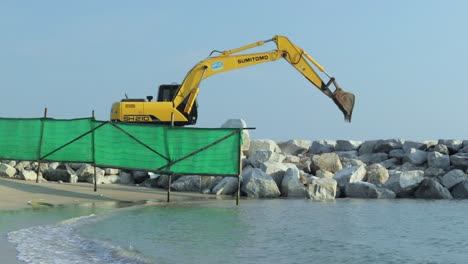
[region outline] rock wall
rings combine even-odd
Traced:
[[[248,139],[249,145],[244,145],[243,171],[241,179],[241,195],[252,198],[268,198],[283,197],[306,198],[318,200],[341,198],[384,198],[461,199],[468,198],[468,140],[431,140],[420,142],[395,139],[361,141],[343,140],[322,140],[318,141],[294,140],[283,142],[261,139]],[[94,182],[94,168],[88,164],[42,163],[38,171],[38,162],[4,160],[0,162],[0,176],[25,180],[36,180],[37,170],[41,181],[75,182]],[[171,187],[175,191],[186,191],[208,193],[216,195],[232,195],[236,193],[238,186],[236,177],[194,176],[173,177]],[[109,168],[96,168],[97,184],[135,184],[152,188],[168,188],[168,177],[149,172],[135,171],[125,171]]]

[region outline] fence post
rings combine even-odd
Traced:
[[[96,169],[95,152],[95,130],[94,132],[95,124],[95,112],[96,111],[92,110],[92,119],[93,117],[92,124],[92,130],[93,128],[92,135],[92,154],[94,173],[94,192],[97,192],[97,180]]]
[[[41,153],[43,137],[44,129],[44,120],[41,121],[41,126],[40,139],[38,153],[38,166],[36,172],[37,176],[36,177],[36,183],[40,182],[39,181],[39,176],[41,164]],[[44,115],[43,117],[44,119],[47,118],[47,106],[44,110]]]
[[[172,174],[173,173],[169,174],[168,183],[167,199],[167,203],[171,202],[170,201],[171,185],[172,178]]]
[[[239,147],[239,167],[238,182],[238,186],[236,200],[236,206],[240,205],[239,204],[240,198],[241,178],[242,172],[242,144],[240,144]],[[242,128],[239,129],[240,135],[242,138],[242,132],[243,132]]]

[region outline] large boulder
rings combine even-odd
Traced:
[[[305,197],[305,191],[303,185],[300,180],[300,174],[298,169],[296,168],[288,168],[285,173],[280,186],[281,195],[285,197],[301,197],[301,198]]]
[[[391,174],[384,187],[391,190],[399,197],[405,198],[406,197],[412,197],[415,191],[424,178],[424,171],[418,170],[414,170],[412,171],[398,172]]]
[[[363,141],[358,150],[359,154],[359,155],[370,154],[368,153],[373,153],[374,148],[378,141],[379,140],[371,140],[367,141]]]
[[[330,200],[335,199],[337,191],[337,183],[334,179],[326,178],[320,178],[313,176],[308,179],[306,190],[306,194],[307,198],[314,200]]]
[[[444,170],[439,168],[430,167],[424,170],[424,176],[426,177],[430,177],[432,178],[437,177],[441,177],[446,174],[446,170],[445,172]]]
[[[379,164],[373,164],[366,167],[366,174],[365,178],[368,183],[371,183],[376,185],[383,184],[388,180],[389,176],[388,170],[386,168]]]
[[[37,175],[35,171],[31,170],[21,170],[19,174],[19,178],[23,180],[31,181],[35,181],[37,179]]]
[[[437,180],[430,178],[425,178],[421,183],[415,192],[414,195],[415,198],[430,199],[451,199],[453,198],[451,194],[448,189],[441,185]]]
[[[411,163],[415,165],[420,165],[424,164],[427,160],[427,152],[425,151],[413,148],[411,148],[406,151],[406,155],[403,160]]]
[[[362,181],[366,174],[366,170],[364,166],[353,166],[355,167],[346,168],[339,171],[334,175],[334,180],[336,180],[339,188],[340,188],[340,193],[344,193],[346,187],[349,183],[358,181]]]
[[[378,140],[373,149],[373,152],[377,153],[381,152],[388,153],[392,150],[394,149],[398,149],[403,147],[403,141],[399,139],[388,139],[386,140]]]
[[[276,183],[272,178],[272,177],[261,170],[257,168],[249,168],[243,171],[242,179],[242,183],[241,190],[243,194],[250,198],[275,198],[281,195],[278,187]]]
[[[285,173],[288,168],[285,164],[278,162],[268,161],[266,162],[261,164],[260,167],[261,170],[271,176],[278,186],[278,187],[281,186],[282,181]]]
[[[445,170],[448,170],[450,167],[450,159],[449,155],[446,155],[436,151],[432,152],[429,152],[427,155],[428,163],[429,167],[438,168]]]
[[[368,165],[374,164],[375,163],[379,163],[388,159],[388,154],[386,153],[381,152],[379,153],[369,153],[360,155],[358,158],[359,159]]]
[[[218,195],[231,195],[237,192],[238,188],[238,178],[234,177],[225,177],[215,185],[212,190],[212,193]]]
[[[212,189],[221,181],[223,177],[217,176],[219,177],[213,176],[201,176],[201,191],[206,194],[211,193]]]
[[[75,172],[78,177],[78,181],[81,182],[93,182],[95,168],[92,165],[88,164],[82,164],[80,168]],[[96,176],[97,178],[104,177],[105,173],[103,169],[96,167]],[[74,169],[73,168],[70,164],[67,164],[69,172],[72,174],[74,174],[69,171]],[[90,178],[92,179],[87,179]]]
[[[322,153],[324,154],[320,154],[312,156],[311,172],[314,173],[318,170],[322,169],[334,173],[342,169],[342,165],[339,156],[335,153]]]
[[[450,154],[449,150],[447,146],[442,144],[438,144],[436,145],[430,150],[435,151],[440,153],[449,155]]]
[[[336,143],[335,150],[338,151],[348,151],[357,150],[362,143],[361,141],[345,140],[337,140]]]
[[[332,179],[334,176],[334,174],[328,171],[324,170],[318,170],[317,172],[316,170],[316,174],[315,176],[319,178],[328,178]]]
[[[388,157],[391,158],[404,159],[407,155],[407,151],[411,150],[409,149],[406,150],[402,149],[394,149],[389,152]]]
[[[69,171],[62,169],[48,169],[43,172],[43,178],[47,180],[48,181],[55,181],[70,182],[72,173],[71,175],[69,172]]]
[[[356,158],[352,158],[340,157],[341,163],[342,163],[342,167],[345,168],[356,166],[360,166],[361,165],[366,166],[366,164],[362,161]]]
[[[288,141],[279,143],[278,145],[280,148],[283,154],[297,155],[306,153],[310,148],[312,143],[310,140],[290,140]]]
[[[221,128],[243,128],[247,128],[247,125],[244,119],[229,119],[221,125]],[[245,151],[249,150],[250,144],[250,138],[249,131],[245,129],[243,129],[242,132],[242,144],[241,148],[244,152]]]
[[[200,186],[201,180],[201,176],[197,175],[184,175],[179,178],[173,182],[172,181],[171,188],[171,189],[175,191],[190,192],[200,192],[201,190],[201,184]]]
[[[463,180],[465,181],[461,182],[454,186],[451,192],[453,198],[460,199],[468,199],[468,180]]]
[[[119,176],[121,185],[122,184],[134,184],[134,179],[131,173],[130,172],[120,171]]]
[[[1,163],[0,166],[0,176],[3,177],[13,178],[15,175],[17,171],[13,166],[3,163]]]
[[[468,153],[458,153],[451,156],[450,157],[450,161],[453,166],[460,169],[464,170],[468,169]]]
[[[336,153],[340,158],[341,159],[345,158],[352,159],[357,159],[358,156],[358,152],[355,150],[351,150],[347,151],[337,151],[333,152]]]
[[[250,143],[248,152],[248,156],[249,156],[253,155],[256,151],[263,150],[279,153],[281,152],[281,150],[275,141],[267,139],[254,139],[250,141]]]
[[[281,154],[274,152],[270,150],[259,150],[250,155],[248,159],[248,160],[253,166],[258,168],[260,167],[262,163],[270,161],[277,162],[282,162],[285,158],[285,156]]]
[[[453,153],[451,154],[458,152],[458,150],[462,148],[463,144],[463,141],[461,140],[451,140],[439,139],[438,142],[438,144],[442,144],[448,147],[449,153]]]
[[[366,182],[359,181],[353,182],[348,184],[345,189],[345,193],[346,197],[355,198],[367,198],[388,199],[392,199],[396,197],[395,193],[392,191],[381,187],[377,187],[376,185]]]
[[[421,150],[425,150],[427,148],[426,144],[422,143],[423,142],[411,141],[404,141],[402,146],[403,150],[408,150],[412,148]]]
[[[319,141],[313,141],[309,150],[309,153],[313,154],[317,154],[328,153],[335,151],[336,141],[330,140],[321,140]]]
[[[466,180],[467,178],[465,174],[462,170],[456,169],[450,171],[443,176],[441,180],[442,185],[449,189],[456,185],[457,184]]]

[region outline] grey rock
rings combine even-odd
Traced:
[[[404,149],[394,149],[390,151],[388,156],[391,158],[393,158],[402,159],[406,157],[407,153]],[[409,150],[408,148],[407,150]]]
[[[362,143],[361,141],[345,140],[337,140],[336,142],[335,151],[350,151],[357,150],[360,146]]]
[[[201,184],[201,179],[199,175],[184,175],[179,178],[173,182],[172,181],[171,188],[172,189],[176,191],[187,192],[201,192],[201,187],[200,182]]]
[[[334,176],[334,174],[328,171],[324,170],[320,170],[316,171],[316,177],[321,178],[328,178],[332,179]]]
[[[450,153],[454,153],[458,152],[458,150],[462,148],[463,144],[463,141],[461,140],[451,140],[439,139],[438,142],[438,144],[442,144],[446,146],[449,150]]]
[[[370,154],[368,153],[373,153],[374,148],[378,141],[379,140],[371,140],[367,141],[364,141],[360,146],[358,150],[359,154],[359,155]]]
[[[328,153],[335,151],[336,141],[330,140],[321,140],[319,141],[313,141],[311,147],[309,151],[309,153],[313,154],[317,154]]]
[[[421,183],[413,195],[417,198],[428,199],[451,199],[453,198],[451,194],[447,188],[443,187],[440,183],[433,179],[429,178],[425,178]]]
[[[300,176],[299,171],[297,168],[290,168],[286,171],[280,186],[281,195],[285,197],[299,197],[304,198],[305,196],[305,191],[303,185],[300,180]]]
[[[448,147],[442,144],[438,144],[433,147],[433,151],[435,151],[443,154],[447,154],[448,156],[449,152],[449,151]]]
[[[288,141],[279,143],[278,145],[280,148],[283,154],[287,154],[294,155],[302,154],[308,152],[311,146],[312,142],[309,140],[290,140]]]
[[[231,195],[236,193],[238,189],[238,179],[234,177],[224,177],[217,185],[213,187],[212,192],[213,194],[220,195]]]
[[[397,166],[398,163],[399,165],[399,160],[395,158],[391,158],[377,163],[373,163],[375,164],[379,164],[385,168],[389,169],[390,168]]]
[[[449,189],[456,185],[457,184],[467,179],[466,175],[465,174],[462,170],[456,169],[450,171],[443,176],[441,180],[442,185]]]
[[[201,176],[201,188],[203,193],[203,190],[208,190],[207,194],[208,193],[211,193],[211,190],[224,178],[220,176],[217,177],[215,176]]]
[[[271,161],[276,162],[282,162],[285,158],[285,156],[281,154],[274,152],[270,150],[259,150],[255,152],[248,158],[248,161],[255,167],[260,168],[261,164],[265,162]]]
[[[445,172],[444,170],[439,168],[430,167],[424,170],[424,175],[425,177],[429,177],[433,178],[436,177],[440,177],[446,174],[446,170]]]
[[[71,174],[66,170],[60,169],[54,169],[56,170],[50,169],[48,169],[43,172],[43,176],[46,180],[51,181],[55,181],[70,182],[71,177],[70,179]]]
[[[253,155],[256,151],[263,150],[279,153],[281,152],[281,150],[275,141],[267,139],[254,139],[250,141],[249,149],[248,152],[249,156]]]
[[[119,169],[111,168],[105,168],[104,171],[105,171],[105,175],[117,175],[121,172],[120,171]]]
[[[358,152],[355,150],[351,150],[349,151],[337,151],[333,152],[336,153],[340,158],[357,159],[358,155]]]
[[[88,164],[82,164],[80,168],[75,172],[78,177],[78,181],[83,182],[87,182],[91,181],[87,178],[94,178],[94,168],[92,165]],[[96,173],[97,177],[102,177],[105,175],[105,171],[97,167],[96,168]],[[71,164],[67,164],[68,168],[68,170],[72,169],[73,171],[73,167]],[[70,171],[70,174],[74,174],[74,173]]]
[[[149,178],[149,176],[148,172],[144,171],[140,171],[136,170],[138,171],[131,171],[134,181],[135,184],[140,184],[144,182],[145,180]]]
[[[406,155],[404,159],[404,161],[410,162],[411,163],[415,165],[420,165],[424,164],[427,160],[427,152],[425,152],[425,151],[412,148],[411,148],[406,151]]]
[[[299,164],[301,162],[301,158],[297,156],[286,154],[284,159],[283,162],[290,163]]]
[[[123,171],[122,170],[119,174],[120,182],[122,184],[134,184],[134,179],[131,173]]]
[[[465,181],[461,182],[454,186],[451,192],[453,198],[460,199],[468,199],[468,180],[463,180]]]
[[[224,122],[221,126],[221,128],[247,128],[247,123],[242,119],[228,119],[228,120]],[[249,150],[250,144],[250,139],[249,130],[243,129],[242,132],[242,144],[241,148],[244,152],[245,151]]]
[[[384,161],[388,159],[388,154],[386,153],[367,153],[369,154],[364,154],[359,156],[358,159],[359,159],[368,165],[375,164],[373,163],[378,163]]]
[[[27,170],[32,170],[32,166],[31,162],[27,161],[19,161],[21,162],[17,162],[17,163],[14,167],[18,172],[22,172],[21,171],[26,169]]]
[[[459,169],[465,170],[468,169],[468,153],[458,153],[451,156],[450,157],[450,161],[453,166]]]
[[[404,141],[402,146],[403,150],[407,150],[411,148],[422,150],[425,150],[427,146],[424,143],[415,141]]]
[[[324,178],[320,178],[313,176],[309,178],[307,185],[306,192],[307,198],[314,200],[330,200],[334,199],[337,195],[337,183],[334,179]]]
[[[285,164],[278,162],[268,161],[266,162],[261,164],[260,167],[261,170],[271,176],[278,186],[278,187],[282,185],[281,184],[283,177],[285,173],[288,168]]]
[[[342,169],[342,165],[338,155],[335,153],[322,153],[324,154],[320,154],[312,156],[311,172],[314,173],[318,170],[322,169],[334,173]]]
[[[340,157],[341,163],[342,163],[342,167],[345,168],[356,166],[362,166],[360,165],[366,166],[366,164],[362,161],[358,159],[352,159],[344,157]]]
[[[398,197],[409,197],[413,196],[414,192],[417,188],[424,178],[424,171],[418,170],[408,171],[391,174],[390,172],[390,176],[386,183],[384,187],[389,189],[393,191]]]
[[[48,168],[51,169],[57,169],[60,165],[60,163],[58,162],[51,162],[48,164]]]
[[[334,175],[334,178],[337,182],[339,189],[340,187],[340,192],[344,192],[345,188],[349,183],[358,181],[362,181],[366,174],[366,170],[364,166],[353,166],[355,167],[346,168],[339,171]]]
[[[373,164],[366,167],[366,174],[365,178],[368,183],[376,184],[376,185],[380,184],[384,184],[388,180],[389,176],[388,170],[386,168],[379,164]]]
[[[13,166],[3,163],[1,163],[0,166],[0,176],[3,177],[13,178],[16,175],[17,171]]]
[[[243,194],[250,198],[275,198],[281,195],[278,187],[274,180],[267,174],[261,170],[257,168],[250,168],[243,171],[242,180],[241,190]]]
[[[20,179],[30,181],[35,181],[37,179],[37,175],[35,171],[29,170],[24,170],[24,169],[20,171],[19,176]]]
[[[141,184],[141,185],[147,188],[154,188],[159,187],[157,183],[158,183],[158,178],[151,178],[151,177],[147,179],[142,183]]]
[[[450,167],[450,159],[449,155],[443,154],[436,151],[432,152],[430,152],[427,154],[428,164],[430,167],[443,169],[444,170],[448,170]]]
[[[394,199],[396,196],[394,192],[390,190],[381,187],[377,187],[376,185],[366,182],[359,181],[350,183],[345,187],[345,193],[346,197],[355,198],[366,198],[387,199]]]
[[[388,153],[392,150],[394,149],[398,149],[403,147],[403,141],[399,139],[388,139],[386,140],[378,140],[373,149],[373,152],[377,153],[381,152]]]

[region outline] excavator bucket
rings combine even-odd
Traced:
[[[339,88],[337,88],[333,93],[331,97],[340,110],[343,112],[344,116],[346,122],[351,122],[352,113],[354,108],[355,101],[355,97],[354,94],[346,92]]]

